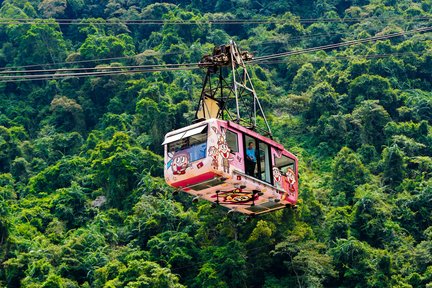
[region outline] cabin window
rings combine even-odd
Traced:
[[[190,157],[190,161],[193,162],[206,157],[207,143],[207,127],[193,131],[191,130],[185,132],[182,138],[173,142],[166,144],[168,145],[167,149],[168,153],[174,154],[180,152],[188,153]],[[199,133],[194,134],[192,133],[199,131]]]
[[[259,141],[259,167],[260,179],[265,181],[269,183],[271,183],[270,165],[269,148],[268,144]]]
[[[256,139],[251,137],[247,135],[245,135],[245,142],[244,140],[245,146],[245,173],[248,175],[258,178],[257,161],[258,157],[258,153],[256,149]]]
[[[226,133],[226,140],[227,144],[230,149],[232,153],[235,153],[239,152],[238,139],[238,137],[237,133],[235,133],[229,130],[227,130]]]
[[[282,155],[280,158],[275,157],[275,166],[279,169],[282,174],[286,174],[288,168],[293,169],[291,170],[295,171],[295,161],[292,159],[286,156]]]
[[[265,143],[247,135],[245,135],[245,172],[246,174],[267,182],[271,184],[270,154],[269,145]]]

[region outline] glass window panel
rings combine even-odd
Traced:
[[[255,139],[245,134],[245,173],[250,176],[257,177],[258,170],[257,164],[257,160],[256,141]]]
[[[270,164],[269,149],[268,145],[260,141],[259,146],[260,168],[260,179],[265,181],[271,183]]]
[[[229,130],[227,130],[226,133],[226,139],[228,147],[230,148],[232,152],[239,152],[238,141],[238,137],[237,133],[235,133]]]
[[[206,126],[200,130],[203,131],[199,134],[195,134],[189,137],[184,137],[177,141],[168,144],[168,149],[167,147],[168,152],[173,154],[179,152],[187,152],[190,156],[190,161],[193,162],[206,157],[207,141],[207,131]],[[188,135],[193,134],[192,132]],[[195,130],[195,132],[199,130]],[[202,127],[197,127],[200,128]]]
[[[275,157],[275,166],[279,168],[279,169],[283,174],[287,172],[288,168],[290,168],[295,171],[294,169],[294,165],[295,161],[293,159],[289,158],[286,156],[283,155],[279,158]]]

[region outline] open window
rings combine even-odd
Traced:
[[[245,172],[246,174],[257,178],[259,174],[258,173],[257,160],[258,162],[258,153],[256,149],[256,144],[257,140],[247,135],[246,134],[244,139],[245,161]]]
[[[270,155],[269,145],[252,137],[245,135],[245,172],[249,175],[261,180],[271,183]]]
[[[190,154],[190,161],[193,162],[206,157],[207,143],[207,125],[203,126],[200,126],[181,133],[170,136],[166,138],[163,144],[167,145],[167,149],[168,153],[174,154],[180,152],[184,152]]]

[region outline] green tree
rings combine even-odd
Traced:
[[[326,228],[325,230],[328,235],[328,239],[333,245],[337,239],[347,239],[350,235],[350,227],[352,220],[351,213],[351,209],[348,205],[343,207],[335,207],[327,214],[327,218],[325,224]]]
[[[374,145],[377,150],[380,151],[383,144],[385,144],[385,139],[384,128],[389,121],[390,121],[390,117],[387,111],[375,100],[367,100],[356,106],[352,114],[351,123],[357,134],[359,138],[360,136],[359,142],[361,142],[356,145],[361,146],[358,144],[370,144]]]
[[[348,239],[340,239],[336,241],[335,247],[330,250],[336,270],[339,271],[339,278],[337,282],[347,287],[355,287],[355,285],[361,285],[364,287],[391,287],[390,284],[389,277],[391,274],[391,258],[385,251],[375,250],[366,243],[358,240],[353,237],[349,237]]]
[[[432,190],[431,186],[432,180],[428,180],[428,181],[420,183],[420,186],[413,196],[410,195],[410,199],[406,199],[406,205],[411,211],[414,218],[414,222],[411,222],[411,227],[407,228],[408,229],[413,230],[413,234],[417,236],[421,239],[424,239],[425,235],[418,236],[419,231],[429,231],[428,237],[430,237],[430,229],[428,230],[432,223],[431,219],[429,216],[429,212],[431,208],[431,201],[432,197],[431,190]]]
[[[151,260],[160,262],[162,261],[168,265],[173,271],[183,269],[183,267],[193,267],[196,263],[195,259],[197,259],[197,247],[193,238],[186,233],[174,231],[165,231],[151,238],[147,243],[148,248],[151,256]],[[194,276],[195,269],[192,268],[182,272],[183,279],[193,279],[195,275]]]
[[[335,203],[342,205],[353,204],[354,194],[356,187],[367,182],[369,178],[368,171],[360,160],[356,153],[347,147],[343,147],[336,156],[332,171],[332,185],[335,196],[336,196]]]
[[[307,112],[306,117],[314,122],[318,119],[323,115],[328,116],[335,113],[338,107],[337,100],[337,94],[329,83],[325,82],[322,82],[313,87],[310,91],[311,95],[311,100],[309,104],[309,109]]]
[[[297,222],[293,231],[282,241],[276,245],[274,250],[272,253],[277,260],[278,261],[282,261],[283,264],[289,272],[289,281],[290,285],[301,287],[324,287],[323,285],[324,281],[336,275],[330,256],[325,254],[325,245],[314,240],[313,239],[313,233],[311,228],[300,222]]]
[[[349,96],[353,104],[359,104],[366,100],[378,100],[380,105],[382,106],[393,115],[397,114],[396,113],[396,97],[394,93],[391,89],[390,81],[380,76],[364,74],[354,79],[349,85],[348,90]]]
[[[318,141],[322,142],[326,142],[331,149],[335,152],[341,149],[341,147],[348,144],[347,137],[348,132],[349,128],[349,116],[344,115],[340,114],[330,116],[324,115],[320,117],[317,123],[317,126],[313,129]]]
[[[73,131],[71,130],[79,131],[83,131],[85,128],[84,116],[82,107],[73,99],[68,98],[64,96],[60,96],[53,99],[51,103],[50,108],[53,114],[53,121],[55,125],[64,131]]]
[[[38,6],[39,10],[43,15],[44,16],[48,18],[60,18],[64,15],[67,5],[67,0],[43,0]]]
[[[131,191],[136,188],[140,179],[138,177],[143,169],[149,171],[154,175],[160,176],[162,172],[162,159],[157,155],[150,151],[142,149],[134,144],[132,139],[126,134],[122,132],[116,132],[110,141],[102,142],[97,145],[92,153],[92,167],[95,171],[95,183],[103,188],[107,196],[108,204],[114,207],[121,208],[130,207],[131,203],[128,203],[128,196],[131,195]]]
[[[146,97],[146,98],[139,100],[136,105],[136,109],[135,118],[133,122],[137,134],[145,132],[149,134],[152,140],[152,144],[150,148],[155,151],[161,153],[162,151],[161,144],[166,133],[173,129],[179,128],[187,125],[184,113],[186,113],[188,109],[188,105],[186,100],[174,105],[164,101],[158,103],[154,100],[150,99]]]
[[[402,181],[404,177],[405,173],[404,155],[397,145],[393,145],[393,146],[385,148],[382,153],[382,160],[383,174],[382,179],[384,185],[388,185],[392,188],[397,187]]]
[[[386,246],[395,245],[399,244],[402,233],[403,233],[398,224],[390,220],[391,212],[390,206],[385,201],[385,195],[382,189],[372,184],[366,184],[359,187],[356,192],[356,202],[354,206],[352,228],[351,226],[352,235],[356,236],[357,239],[367,242],[373,247],[382,248]]]
[[[24,140],[27,136],[22,128],[23,127],[17,127],[7,128],[3,126],[0,126],[0,172],[9,172],[11,167],[12,161],[17,157],[21,156],[22,153],[20,147],[20,140]]]
[[[103,236],[95,226],[90,226],[86,228],[81,227],[75,230],[71,230],[66,239],[64,239],[64,243],[61,248],[59,273],[80,283],[93,280],[92,275],[94,274],[88,271],[94,271],[96,268],[104,266],[108,261],[107,252],[107,244]]]
[[[204,263],[200,269],[198,274],[195,278],[195,282],[192,287],[216,287],[225,288],[229,287],[227,283],[223,281],[223,279],[218,274],[217,268],[215,267],[216,265],[209,263]]]
[[[248,250],[248,260],[247,264],[249,273],[254,280],[247,285],[252,285],[252,283],[256,283],[256,284],[264,282],[264,277],[267,270],[271,268],[273,263],[271,258],[269,254],[270,248],[274,243],[274,235],[276,232],[276,226],[272,222],[259,219],[246,242]],[[255,265],[255,263],[260,263],[260,265]]]
[[[172,274],[168,268],[164,268],[154,262],[147,261],[141,260],[133,260],[127,263],[127,267],[119,272],[119,280],[123,283],[124,287],[128,287],[135,288],[146,286],[155,287],[168,287],[179,288],[186,287],[179,283],[177,275]]]
[[[158,197],[151,195],[154,190],[154,185],[148,183],[144,189],[144,194],[136,204],[133,209],[133,217],[129,217],[126,222],[128,229],[128,237],[134,240],[141,247],[145,247],[146,244],[151,237],[167,231],[172,231],[179,228],[188,226],[192,229],[197,229],[192,224],[187,214],[182,213],[184,210],[181,204],[169,199],[165,196]],[[148,182],[152,182],[154,180],[149,180]]]
[[[16,196],[14,189],[14,180],[11,174],[0,174],[0,233],[0,247],[5,243],[9,235],[9,231],[11,223],[10,216],[10,209],[9,207],[11,202]],[[4,257],[3,253],[0,253],[0,257]]]
[[[120,57],[125,56],[130,56],[134,55],[135,48],[133,44],[133,39],[129,35],[125,34],[121,34],[116,36],[110,35],[89,35],[81,46],[78,51],[83,59],[86,60],[106,58]]]
[[[49,22],[46,24],[41,20],[36,20],[35,24],[30,25],[28,29],[21,35],[17,36],[17,44],[18,46],[17,55],[14,62],[18,65],[25,65],[64,62],[66,54],[66,43],[58,25],[52,20],[46,20]]]
[[[73,180],[77,180],[85,171],[86,160],[80,157],[76,157],[66,158],[59,161],[54,165],[50,166],[42,171],[36,175],[30,178],[27,187],[30,194],[43,196],[47,193],[53,193],[56,189],[70,187]]]
[[[221,247],[210,246],[202,250],[202,256],[205,262],[202,267],[209,267],[205,263],[213,263],[217,269],[219,275],[229,287],[246,287],[247,283],[246,264],[246,252],[243,244],[238,241],[232,241]],[[204,268],[200,268],[201,271]]]
[[[89,208],[86,202],[86,197],[82,188],[75,182],[73,182],[70,188],[63,188],[56,191],[58,196],[53,202],[53,212],[58,218],[66,223],[68,229],[79,227],[84,225],[89,216]]]
[[[298,94],[298,93],[305,92],[312,87],[315,81],[314,76],[314,68],[312,64],[308,63],[306,63],[298,70],[296,75],[293,80],[292,87],[293,91]]]

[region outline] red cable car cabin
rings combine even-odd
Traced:
[[[233,122],[216,119],[209,119],[171,132],[166,135],[163,143],[165,150],[164,172],[166,182],[171,186],[195,196],[229,208],[242,213],[254,215],[272,211],[296,204],[298,196],[298,159],[280,144],[255,132]]]

